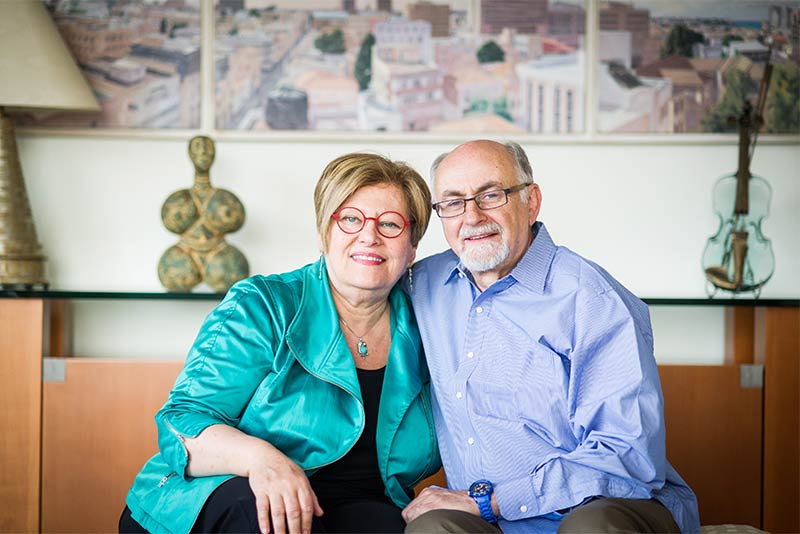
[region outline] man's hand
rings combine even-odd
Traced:
[[[436,509],[446,509],[461,510],[480,517],[480,512],[474,499],[470,497],[467,491],[458,491],[432,486],[426,488],[410,503],[403,510],[402,515],[406,522],[409,523],[424,513]]]

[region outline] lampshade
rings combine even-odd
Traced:
[[[99,111],[100,107],[41,1],[37,0],[0,0],[0,288],[45,288],[49,286],[45,273],[45,258],[37,237],[17,150],[13,119],[9,113],[14,111],[77,110]]]
[[[15,108],[31,109],[99,111],[100,107],[48,13],[41,0],[0,0],[0,90],[0,105],[11,111]]]

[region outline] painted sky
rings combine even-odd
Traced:
[[[800,8],[800,0],[633,0],[621,0],[637,7],[649,9],[654,16],[715,17],[736,20],[760,21],[766,19],[769,6],[782,5]],[[341,9],[342,0],[244,0],[247,8],[262,8],[272,5],[286,9]],[[448,2],[436,1],[432,3],[447,4],[456,9],[465,10],[479,6],[480,0],[452,0]],[[405,12],[405,6],[419,0],[392,0],[392,6],[394,11]],[[371,9],[375,7],[375,0],[355,0],[358,9]],[[559,0],[565,3],[578,3],[580,0]]]
[[[631,0],[634,6],[649,9],[654,16],[677,16],[716,17],[737,20],[761,21],[767,18],[768,8],[773,5],[784,5],[800,9],[800,1],[794,0],[790,1],[770,0]]]

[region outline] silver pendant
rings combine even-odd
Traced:
[[[366,343],[363,339],[359,337],[357,345],[357,350],[359,354],[363,359],[367,358],[368,354],[368,348]]]

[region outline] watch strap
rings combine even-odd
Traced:
[[[497,518],[494,513],[491,504],[491,494],[481,496],[473,496],[473,498],[476,502],[478,506],[482,519],[490,523],[497,523]]]

